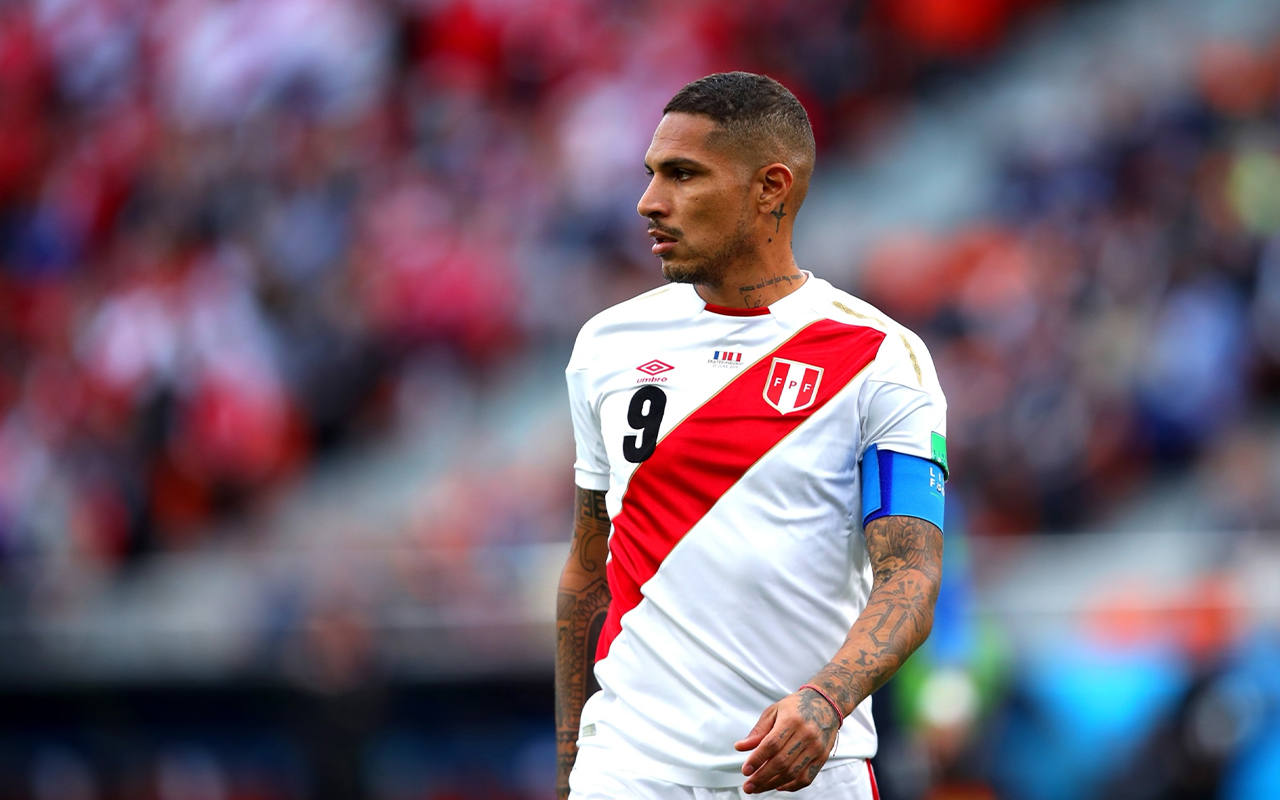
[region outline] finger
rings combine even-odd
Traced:
[[[777,704],[770,706],[764,711],[755,725],[745,738],[736,742],[734,746],[736,750],[741,751],[751,750],[758,746],[773,725],[777,715]]]
[[[786,774],[785,765],[779,766],[776,759],[769,762],[756,774],[752,776],[744,786],[744,791],[748,794],[755,794],[774,790],[785,783],[791,780]]]
[[[793,780],[798,775],[802,765],[808,765],[813,759],[815,753],[807,737],[802,734],[796,734],[791,737],[784,748],[753,772],[748,783],[754,791],[765,791],[776,788]]]
[[[816,758],[801,765],[794,778],[789,782],[776,787],[778,791],[797,791],[811,785],[827,760],[823,755],[819,754]]]
[[[820,766],[814,764],[813,755],[807,750],[792,762],[785,764],[773,777],[763,781],[756,782],[756,778],[751,778],[751,792],[774,791],[794,791],[798,788],[803,788],[813,782],[813,778],[808,776],[811,770],[816,775]]]
[[[758,746],[754,749],[744,764],[742,771],[744,775],[751,776],[759,770],[776,755],[777,755],[794,735],[796,728],[792,726],[783,726],[775,724],[765,736]]]
[[[768,765],[751,779],[756,791],[778,790],[783,791],[793,791],[809,786],[828,759],[820,741],[801,734],[793,738],[793,748],[789,748],[786,754],[786,764],[779,764],[780,768],[775,777],[766,778]],[[781,761],[781,755],[773,761]]]

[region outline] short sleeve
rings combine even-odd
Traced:
[[[607,454],[602,436],[598,409],[591,390],[588,368],[589,362],[587,348],[591,337],[585,328],[580,334],[566,372],[566,378],[575,442],[575,483],[580,488],[598,491],[607,491],[609,487],[609,467]]]
[[[863,391],[862,404],[862,452],[871,447],[924,458],[938,463],[946,474],[948,468],[946,453],[946,403],[930,356],[922,341],[912,333],[891,331],[886,336]]]

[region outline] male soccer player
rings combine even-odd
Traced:
[[[644,161],[652,180],[638,203],[669,284],[602,312],[583,326],[566,372],[576,441],[577,519],[558,599],[557,704],[560,796],[578,800],[721,800],[777,789],[829,800],[869,800],[877,796],[869,763],[877,748],[869,697],[928,636],[940,581],[945,453],[945,402],[930,358],[920,339],[873,308],[797,267],[791,248],[793,223],[806,194],[816,152],[805,109],[788,90],[768,77],[737,72],[707,76],[684,87],[667,105]]]

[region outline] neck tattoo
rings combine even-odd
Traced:
[[[770,213],[776,220],[775,234],[780,231],[780,225],[782,218],[786,216],[785,210],[785,203],[781,203],[778,208]]]
[[[771,285],[783,283],[790,285],[794,282],[799,282],[803,280],[804,276],[801,272],[789,275],[784,275],[767,278],[753,285],[747,285],[738,287],[738,291],[742,294],[757,291]]]

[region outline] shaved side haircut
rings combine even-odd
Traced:
[[[751,171],[772,163],[784,163],[796,177],[790,200],[797,211],[806,195],[816,156],[815,140],[807,112],[797,98],[782,83],[763,75],[738,71],[709,75],[684,86],[663,109],[663,113],[681,113],[705,116],[717,123],[717,129],[710,135],[708,143],[729,149],[737,154]]]

